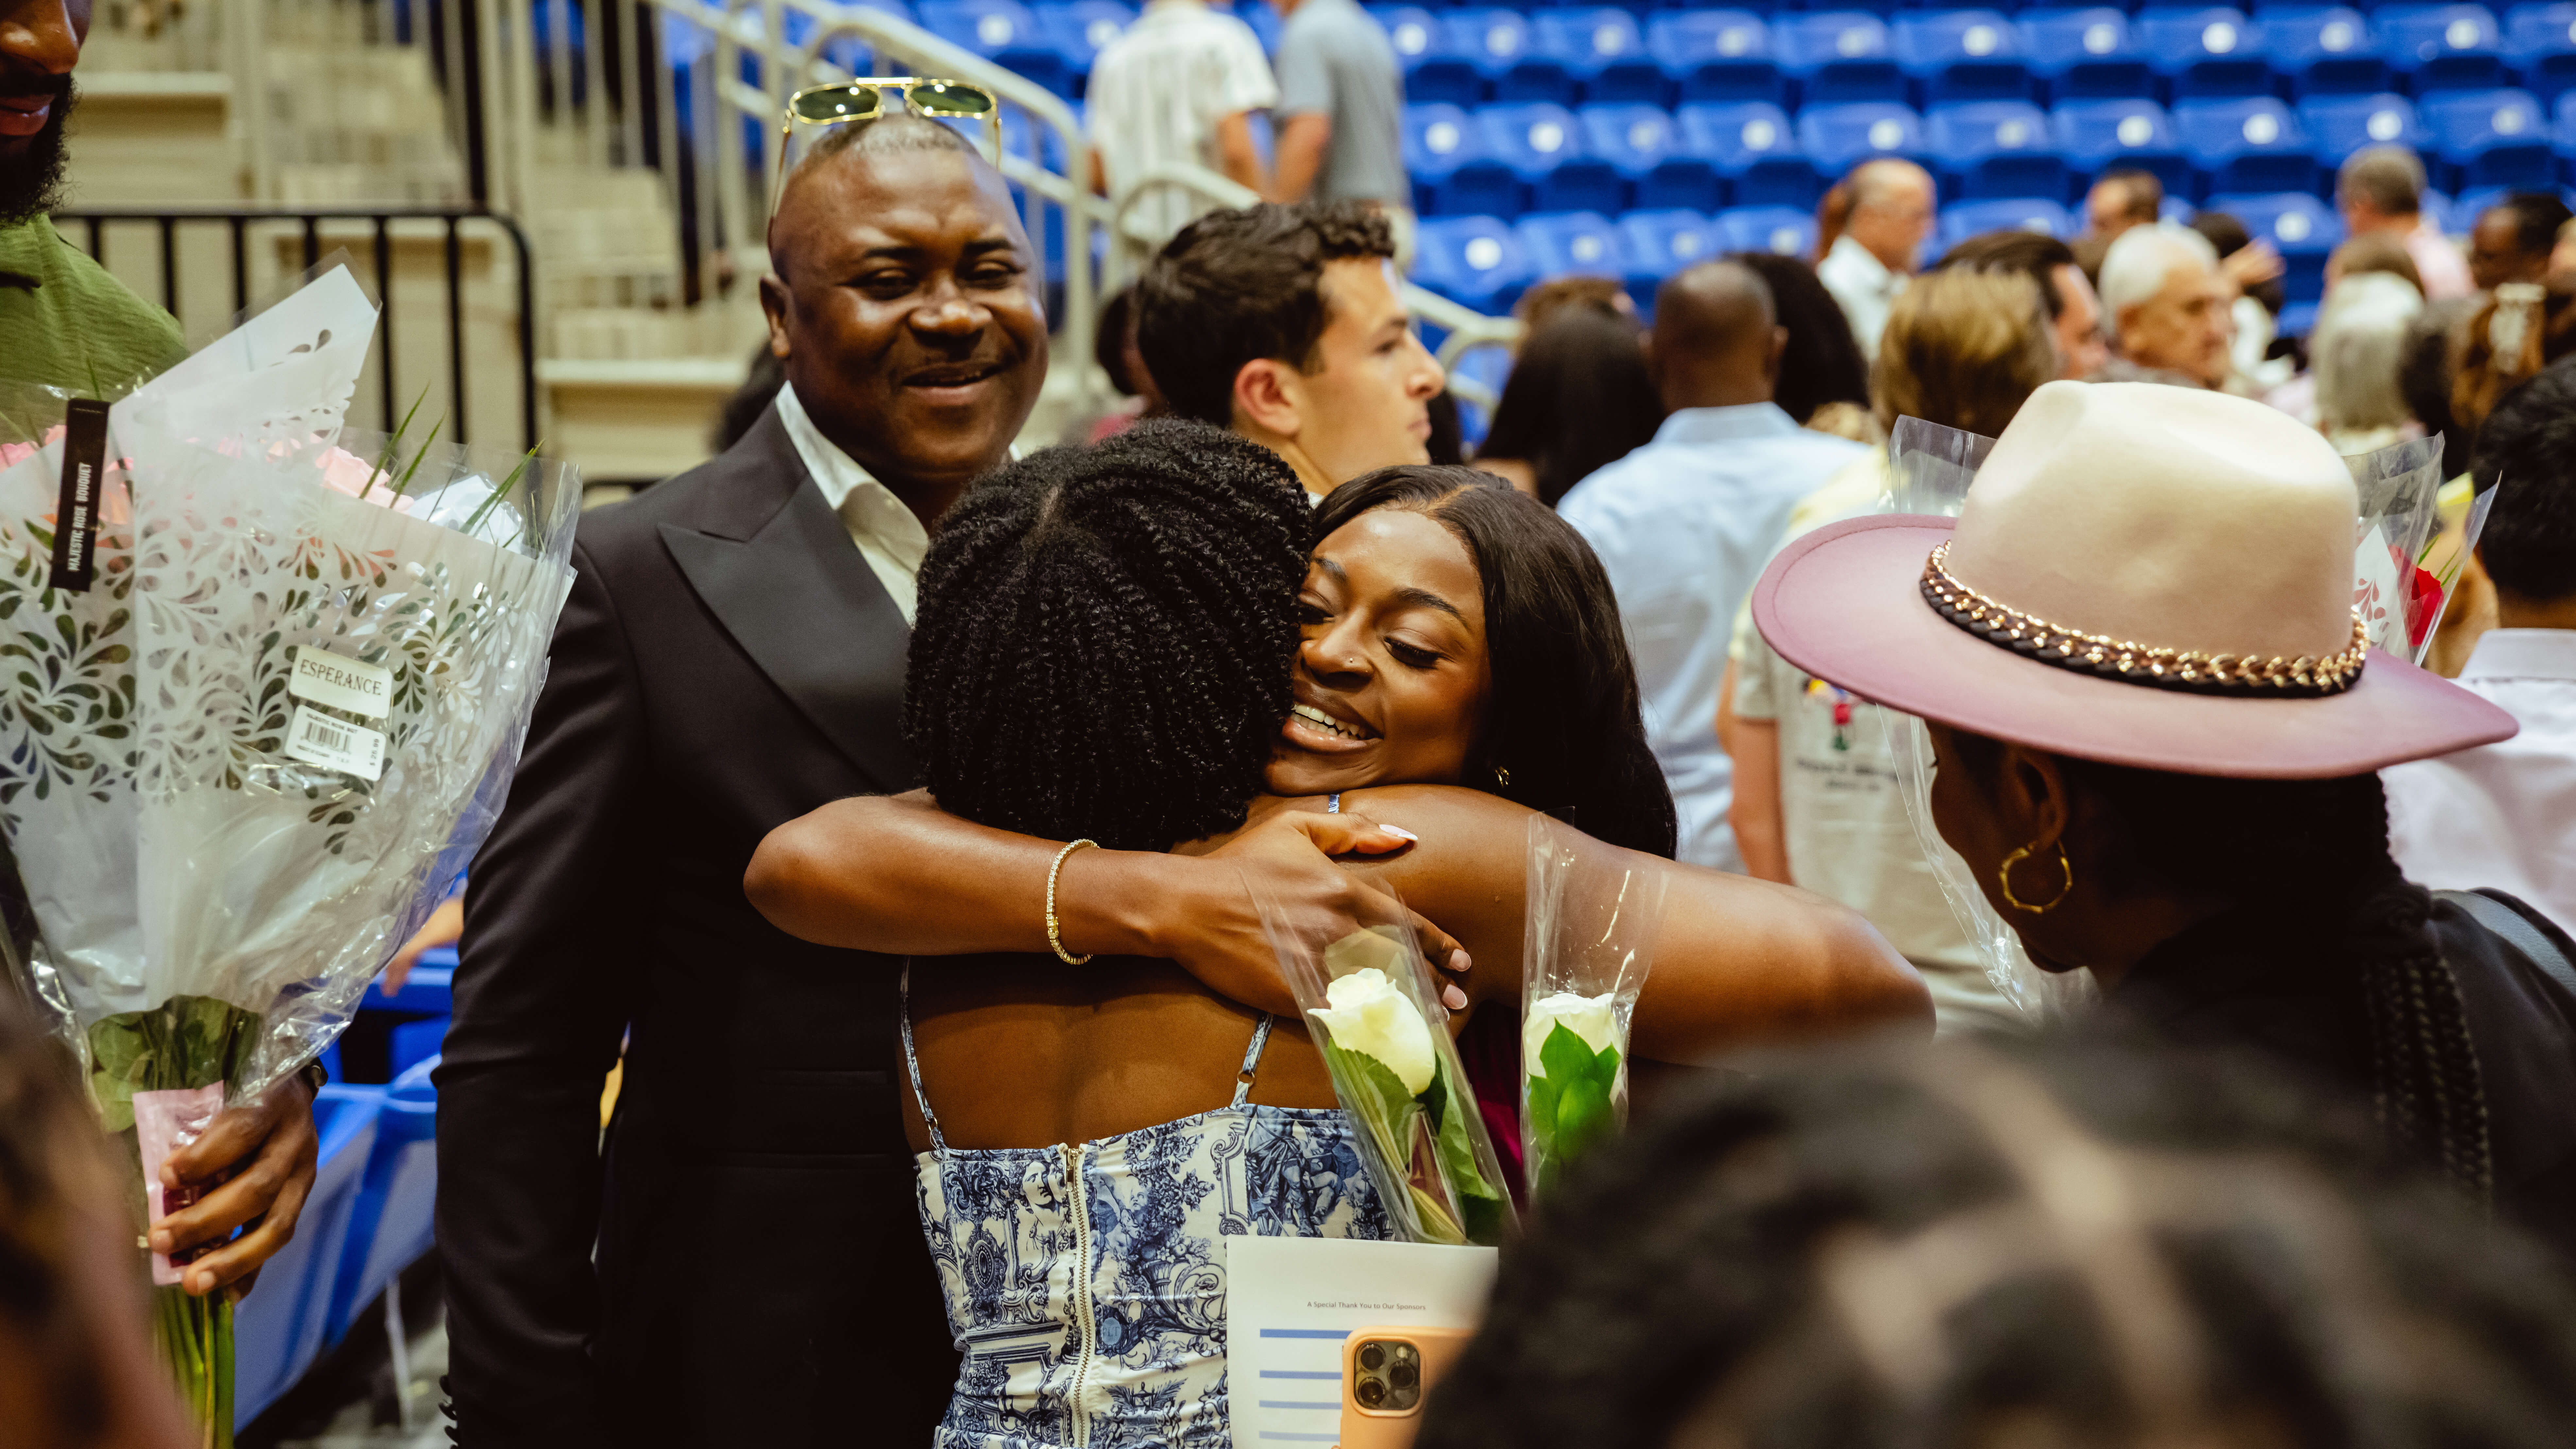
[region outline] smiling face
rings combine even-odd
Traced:
[[[871,151],[855,146],[792,176],[769,234],[779,273],[761,282],[773,350],[819,430],[930,520],[969,482],[1001,461],[1037,399],[1047,363],[1047,331],[1034,256],[1000,177],[972,153],[943,147]]]
[[[1300,598],[1301,642],[1294,678],[1296,705],[1285,722],[1268,771],[1268,788],[1281,796],[1320,794],[1379,783],[1457,783],[1479,731],[1491,686],[1480,575],[1467,546],[1436,518],[1409,509],[1390,506],[1362,514],[1317,546]]]
[[[91,0],[0,0],[0,225],[17,221],[49,207],[62,167],[64,126],[71,101],[71,76],[92,21]]]

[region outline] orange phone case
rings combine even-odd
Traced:
[[[1408,1449],[1415,1437],[1424,1398],[1472,1336],[1472,1329],[1391,1326],[1356,1329],[1345,1341],[1342,1354],[1342,1398],[1339,1449]],[[1363,1363],[1366,1350],[1374,1344],[1381,1350],[1375,1362]]]

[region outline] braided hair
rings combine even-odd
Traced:
[[[2446,1189],[2387,1163],[2363,1112],[2312,1096],[2242,1054],[2193,1054],[2098,1032],[2079,1040],[1828,1049],[1750,1063],[1676,1099],[1569,1174],[1504,1258],[1483,1327],[1425,1403],[1418,1449],[1952,1449],[2003,1444],[2149,1446],[2273,1443],[2377,1449],[2534,1449],[2562,1444],[2576,1415],[2576,1289],[2543,1247],[2480,1221]]]
[[[2289,902],[2313,928],[2296,932],[2326,959],[2345,964],[2368,1022],[2370,1089],[2382,1131],[2391,1148],[2430,1165],[2481,1205],[2492,1199],[2492,1163],[2485,1097],[2461,997],[2429,927],[2431,898],[2403,877],[2390,854],[2385,794],[2376,774],[2312,780],[2223,778],[2142,769],[2060,756],[2071,782],[2107,803],[2125,831],[2130,868],[2160,884],[2253,908],[2263,902]],[[2000,746],[1991,739],[1956,730],[1951,737],[1971,771],[1990,781],[2000,767]]]
[[[1310,521],[1305,496],[1288,467],[1270,450],[1201,423],[1150,419],[1090,448],[1050,448],[980,479],[948,516],[924,563],[904,707],[906,732],[944,809],[991,826],[1053,839],[1090,837],[1111,848],[1157,849],[1242,825],[1291,702],[1290,673],[1298,638],[1294,604],[1305,570]]]

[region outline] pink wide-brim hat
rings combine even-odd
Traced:
[[[2126,405],[2104,385],[2052,384],[2032,399],[1980,470],[1960,519],[1900,514],[1852,519],[1804,534],[1779,553],[1755,587],[1750,607],[1765,640],[1792,665],[1863,698],[1955,728],[2064,755],[2180,774],[2263,778],[2333,778],[2503,740],[2517,732],[2514,717],[2483,698],[2375,648],[2342,691],[2309,697],[2189,692],[2042,662],[1954,623],[1927,599],[1922,584],[1934,548],[1956,539],[1946,564],[1960,583],[2014,609],[2077,630],[2174,647],[2270,645],[2281,654],[2332,654],[2338,616],[2348,630],[2354,507],[2336,517],[2332,470],[2350,499],[2350,479],[2329,449],[2322,467],[2293,451],[2286,469],[2263,451],[2283,442],[2267,420],[2216,405],[2217,431],[2194,439],[2216,402],[2145,399],[2147,435],[2135,435],[2138,417],[2103,416]],[[2224,399],[2306,432],[2297,422],[2260,404]]]

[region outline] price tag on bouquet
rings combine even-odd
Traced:
[[[99,504],[105,483],[108,404],[100,400],[75,398],[68,403],[65,416],[63,464],[48,582],[49,588],[86,593],[93,585]]]
[[[390,711],[392,675],[386,668],[311,644],[295,647],[287,690],[297,700],[283,752],[291,758],[376,782],[381,776],[386,753],[386,736],[369,722],[381,722]]]

